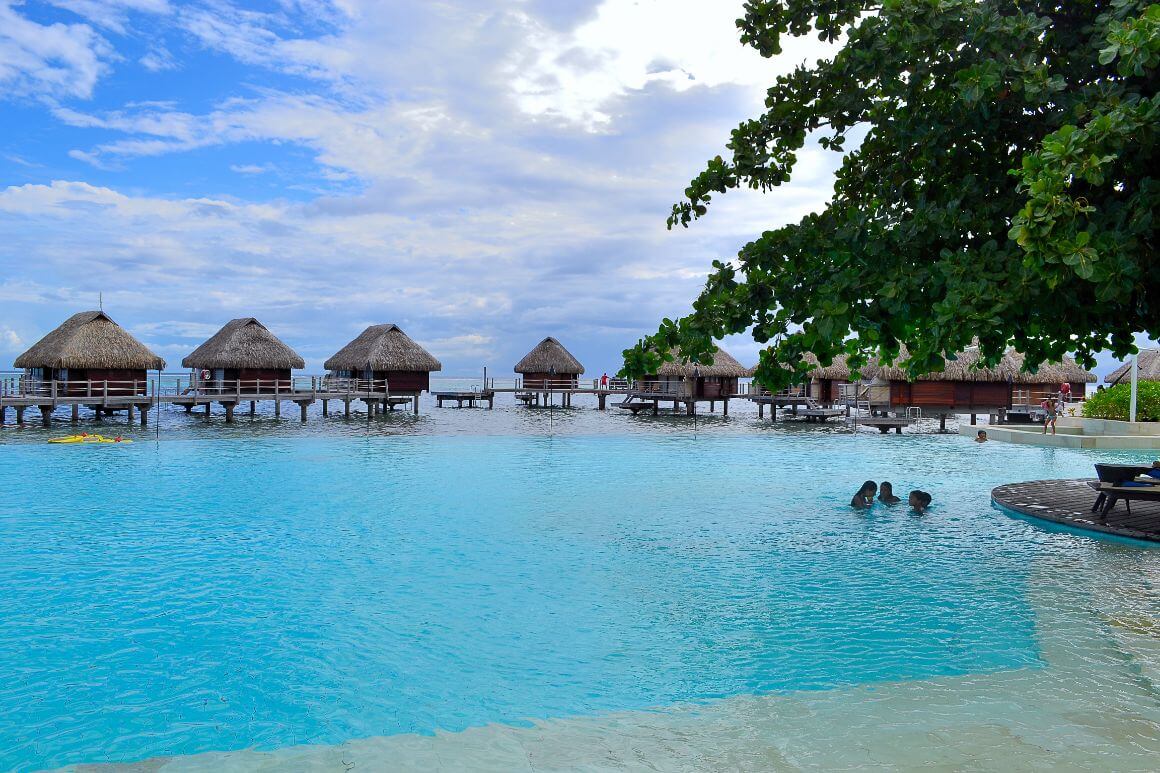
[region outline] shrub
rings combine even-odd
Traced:
[[[1129,420],[1130,384],[1121,383],[1089,396],[1083,406],[1083,417],[1121,420]],[[1160,421],[1160,382],[1146,381],[1139,381],[1137,393],[1137,421]]]

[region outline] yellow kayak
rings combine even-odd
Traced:
[[[47,443],[58,444],[90,444],[113,443],[131,443],[134,441],[119,436],[112,438],[108,438],[102,435],[83,433],[82,434],[50,439]]]

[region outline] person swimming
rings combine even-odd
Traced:
[[[930,505],[933,497],[928,493],[920,490],[912,490],[909,495],[908,499],[908,503],[912,510],[919,514],[923,514]]]
[[[984,430],[979,430],[976,437],[975,442],[980,443],[987,442],[988,438],[987,432]]]
[[[861,487],[851,500],[851,506],[856,509],[866,509],[872,506],[877,492],[877,484],[873,481],[869,480],[864,482]]]
[[[879,491],[878,500],[887,505],[895,505],[902,501],[899,497],[893,494],[892,485],[889,481],[884,481],[880,484]]]

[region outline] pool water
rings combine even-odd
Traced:
[[[1012,480],[1089,475],[1094,455],[935,436],[888,436],[774,430],[758,435],[434,435],[183,440],[112,447],[59,447],[26,442],[0,448],[0,626],[0,769],[32,769],[252,748],[262,750],[602,714],[721,699],[1046,669],[1044,614],[1030,600],[1047,564],[1063,574],[1130,560],[1149,582],[1160,580],[1160,552],[1052,532],[990,508],[989,487]],[[853,512],[848,499],[866,478],[932,491],[936,507],[921,518],[900,507]]]

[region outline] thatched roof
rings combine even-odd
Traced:
[[[132,369],[159,370],[165,368],[165,361],[147,348],[102,311],[88,311],[75,314],[17,358],[13,364],[18,368],[119,369]]]
[[[738,378],[752,376],[753,369],[744,367],[724,349],[719,348],[712,356],[712,362],[698,364],[690,362],[682,362],[682,356],[679,350],[673,350],[674,361],[663,363],[657,372],[656,376],[681,377],[693,377],[694,371],[698,369],[701,377],[715,377]]]
[[[803,360],[807,365],[811,366],[808,372],[809,376],[816,379],[845,381],[850,379],[850,370],[846,355],[838,355],[834,357],[830,366],[821,366],[820,362],[814,354],[808,353],[803,356]]]
[[[584,366],[556,339],[552,337],[546,337],[516,364],[514,371],[521,374],[554,372],[563,375],[579,375],[585,372]]]
[[[305,364],[301,357],[273,334],[261,323],[252,317],[231,320],[214,335],[181,361],[184,367],[209,369],[242,368],[286,369],[304,368]]]
[[[1095,383],[1099,378],[1093,373],[1086,371],[1071,358],[1065,355],[1060,363],[1041,363],[1035,373],[1029,373],[1022,368],[1025,360],[1024,355],[1009,349],[1006,357],[1012,360],[1014,375],[1013,379],[1015,383],[1050,384],[1067,382],[1072,383]]]
[[[1140,349],[1137,356],[1138,362],[1137,380],[1160,381],[1160,349]],[[1114,384],[1122,381],[1126,383],[1130,381],[1131,359],[1107,375],[1104,380],[1107,383]]]
[[[1024,370],[1025,355],[1009,348],[996,367],[977,367],[982,357],[977,346],[971,346],[958,353],[955,360],[945,360],[943,370],[922,375],[918,380],[935,381],[1011,382],[1025,384],[1060,383],[1064,382],[1081,383],[1091,383],[1097,380],[1096,376],[1082,368],[1066,355],[1060,363],[1042,363],[1033,373]],[[909,377],[902,365],[908,355],[903,347],[895,364],[883,366],[873,359],[862,371],[863,380],[875,379],[907,381]]]
[[[441,363],[404,333],[396,324],[381,324],[371,326],[324,363],[324,367],[329,370],[341,370],[360,371],[368,368],[374,371],[441,371]]]

